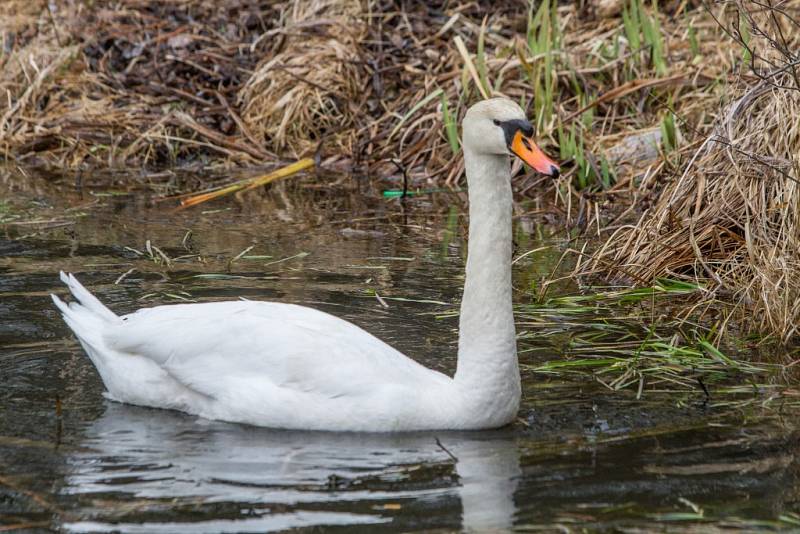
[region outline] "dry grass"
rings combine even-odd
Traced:
[[[750,328],[775,335],[783,341],[796,340],[800,326],[800,130],[800,87],[795,71],[797,45],[800,38],[800,7],[797,2],[784,4],[780,13],[753,9],[753,4],[740,2],[730,10],[751,28],[749,37],[734,33],[752,70],[752,82],[737,85],[738,97],[723,110],[712,132],[698,146],[677,177],[664,188],[654,206],[643,214],[637,224],[616,230],[596,256],[591,268],[624,273],[646,283],[659,277],[680,275],[707,279],[712,283],[704,301],[710,303],[721,297]],[[720,334],[725,331],[731,315],[720,320]]]
[[[112,10],[102,3],[68,3],[49,9],[47,2],[9,1],[3,7],[18,16],[0,19],[0,30],[5,46],[1,58],[0,90],[5,94],[0,107],[0,143],[8,159],[24,164],[76,169],[116,168],[130,166],[206,166],[223,163],[248,165],[276,158],[249,136],[232,104],[242,83],[247,79],[264,51],[249,48],[258,35],[269,29],[261,10],[248,10],[246,2],[230,2],[220,8],[211,2],[196,0],[165,3],[147,0],[130,0]]]
[[[5,47],[2,56],[0,115],[5,117],[0,134],[8,159],[61,168],[116,168],[134,166],[247,166],[312,155],[320,146],[327,164],[385,177],[400,176],[395,160],[415,185],[455,185],[462,177],[456,126],[468,106],[485,94],[502,94],[519,101],[534,115],[544,146],[558,145],[575,188],[607,189],[612,185],[601,171],[605,151],[637,131],[658,128],[669,100],[701,130],[710,124],[706,112],[718,99],[717,88],[735,59],[729,48],[719,46],[722,33],[707,13],[690,2],[667,2],[657,14],[637,0],[616,3],[616,7],[637,5],[650,25],[632,24],[606,5],[536,3],[537,11],[517,2],[496,2],[489,11],[477,3],[455,2],[439,8],[416,2],[399,9],[394,3],[375,0],[324,0],[265,3],[195,0],[165,3],[152,0],[128,0],[112,9],[103,3],[67,3],[51,13],[46,2],[30,3],[12,23],[9,17],[0,22]],[[618,175],[617,194],[630,177],[625,169]],[[586,202],[572,191],[567,202]],[[575,149],[565,150],[567,137],[575,141]]]
[[[364,102],[356,96],[362,92],[365,76],[358,64],[360,60],[359,49],[366,34],[366,22],[360,2],[353,0],[316,0],[308,2],[293,2],[284,7],[282,26],[261,36],[260,39],[285,39],[280,51],[266,58],[260,63],[239,93],[244,121],[262,143],[269,144],[277,151],[299,157],[303,154],[313,153],[319,143],[324,140],[328,149],[351,153],[351,133]]]

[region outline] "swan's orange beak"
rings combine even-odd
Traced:
[[[509,147],[510,150],[527,164],[540,173],[557,178],[559,175],[560,169],[558,165],[541,151],[533,139],[524,135],[521,130],[517,130]]]

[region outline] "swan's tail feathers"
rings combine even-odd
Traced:
[[[68,286],[76,301],[67,303],[55,295],[51,294],[52,300],[61,313],[65,322],[73,332],[95,366],[109,391],[112,391],[113,382],[109,383],[108,379],[114,377],[114,370],[104,338],[104,334],[111,325],[121,320],[90,293],[72,276],[62,272],[60,276],[62,281]]]
[[[71,274],[65,273],[61,270],[60,275],[61,281],[66,284],[72,294],[82,307],[96,316],[106,321],[116,321],[119,317],[115,314],[104,305],[93,295]],[[68,306],[55,296],[53,296],[54,302],[64,314],[66,319],[68,312],[64,309],[71,310],[76,308],[76,303]]]
[[[64,320],[74,333],[94,361],[96,360],[96,352],[102,351],[103,343],[103,334],[108,324],[121,320],[107,308],[77,281],[73,275],[60,272],[60,278],[66,284],[75,298],[76,302],[66,303],[55,295],[51,295],[53,302],[61,312]]]

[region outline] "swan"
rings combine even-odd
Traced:
[[[287,429],[386,432],[390,431],[485,429],[503,426],[515,419],[521,394],[512,305],[511,266],[512,244],[512,194],[509,156],[513,153],[542,174],[557,176],[560,169],[533,142],[533,129],[519,105],[506,98],[492,98],[472,105],[462,123],[463,150],[469,195],[469,234],[466,276],[460,315],[457,369],[453,378],[425,367],[357,326],[322,311],[293,304],[253,301],[236,301],[167,305],[143,309],[118,317],[83,287],[72,274],[60,274],[76,301],[67,304],[54,294],[52,299],[98,371],[111,400],[143,406],[178,410],[208,419]]]

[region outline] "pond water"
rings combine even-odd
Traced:
[[[659,392],[611,391],[588,376],[545,374],[530,371],[540,361],[558,359],[560,355],[522,350],[524,399],[517,423],[505,429],[469,433],[435,432],[387,435],[281,431],[209,421],[180,413],[127,406],[104,400],[102,381],[50,303],[49,292],[65,293],[56,273],[69,270],[117,313],[149,305],[239,298],[280,300],[313,306],[349,319],[432,368],[454,372],[457,319],[447,313],[457,308],[463,281],[465,206],[460,195],[444,194],[402,202],[291,184],[177,213],[143,193],[77,192],[70,181],[51,182],[6,171],[0,185],[0,481],[0,530],[91,532],[256,532],[297,529],[506,531],[656,530],[795,529],[800,525],[800,442],[795,428],[800,412],[791,407],[761,413],[759,397],[745,409],[708,405],[702,391]],[[527,256],[515,264],[515,286],[522,289],[556,269],[561,253],[553,236],[561,234],[530,215],[515,220],[517,254],[554,242],[552,252]]]

